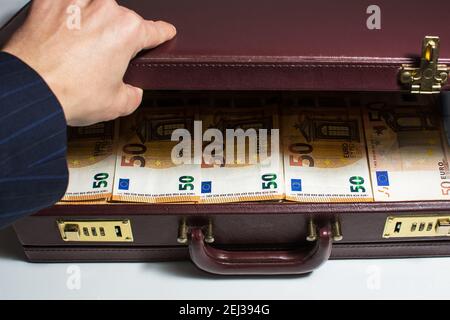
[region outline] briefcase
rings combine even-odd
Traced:
[[[450,104],[445,91],[449,89],[447,81],[450,63],[450,31],[447,14],[450,10],[450,3],[437,0],[422,1],[378,0],[376,6],[367,1],[353,0],[344,2],[291,0],[271,1],[267,0],[191,1],[159,0],[148,1],[124,0],[118,2],[146,18],[167,20],[177,26],[178,34],[175,39],[153,50],[143,52],[131,62],[125,78],[128,83],[144,88],[146,97],[162,107],[181,102],[194,107],[206,101],[247,100],[264,97],[264,100],[309,101],[325,105],[345,101],[351,106],[361,105],[362,101],[411,104],[437,105],[445,122]],[[225,275],[264,275],[309,273],[330,259],[393,258],[450,256],[450,201],[431,201],[331,203],[299,203],[278,201],[217,204],[75,204],[57,205],[18,222],[14,226],[28,259],[33,262],[110,262],[191,260],[195,266],[209,273]],[[24,20],[26,8],[1,31],[3,40]],[[411,176],[411,184],[421,183]]]

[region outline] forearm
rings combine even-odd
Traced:
[[[0,53],[0,229],[20,218],[52,205],[62,197],[67,187],[68,177],[66,158],[66,122],[64,113],[57,99],[44,81],[35,71],[15,57],[5,53]]]

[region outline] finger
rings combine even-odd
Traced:
[[[125,116],[130,114],[134,112],[138,108],[142,101],[143,97],[143,90],[139,88],[126,84],[124,84],[121,89],[119,98],[117,101],[120,103],[118,107],[117,113],[121,116]]]
[[[152,21],[144,20],[143,24],[142,41],[142,47],[138,50],[146,49],[150,49],[158,46],[161,44],[174,38],[177,32],[175,27],[171,24],[163,21]]]
[[[77,7],[83,9],[89,6],[94,0],[78,0],[74,1],[72,0],[58,1],[56,4],[54,0],[33,0],[31,3],[32,12],[39,12],[44,13],[48,16],[49,13],[58,13],[59,16],[63,12],[67,12],[68,8],[76,6]]]
[[[93,0],[76,0],[74,4],[75,5],[80,7],[83,8],[87,7],[87,6],[93,2]]]

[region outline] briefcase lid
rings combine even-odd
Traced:
[[[365,0],[330,1],[326,0],[232,0],[222,1],[200,0],[181,1],[175,0],[118,0],[120,4],[134,10],[147,19],[162,19],[173,23],[179,32],[175,39],[155,49],[143,52],[131,62],[125,80],[131,84],[152,90],[249,90],[396,91],[401,90],[424,93],[437,92],[450,89],[447,80],[450,63],[450,29],[448,25],[448,13],[450,9],[450,1],[434,0],[423,1],[415,0],[378,0],[376,6]],[[26,9],[0,33],[0,44],[23,21]]]
[[[401,78],[400,72],[403,65],[421,68],[422,42],[425,36],[440,36],[439,63],[450,65],[450,32],[448,16],[450,9],[450,1],[432,0],[425,1],[377,0],[377,6],[371,6],[372,1],[358,0],[335,1],[319,0],[312,1],[298,0],[232,0],[222,1],[200,0],[183,1],[171,0],[124,0],[120,3],[138,12],[147,19],[163,19],[171,22],[178,28],[178,35],[174,40],[158,48],[141,54],[131,64],[126,80],[149,89],[222,90],[338,90],[381,91],[414,90],[413,83]]]

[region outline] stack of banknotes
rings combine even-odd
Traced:
[[[339,105],[304,105],[299,101],[285,106],[267,103],[261,106],[189,107],[142,107],[135,114],[117,121],[84,128],[70,128],[68,160],[70,175],[68,191],[61,203],[97,203],[120,202],[151,203],[216,203],[262,201],[327,202],[348,202],[450,200],[450,177],[448,161],[450,150],[444,130],[434,106],[423,104],[398,105],[391,103],[367,103],[361,106]]]

